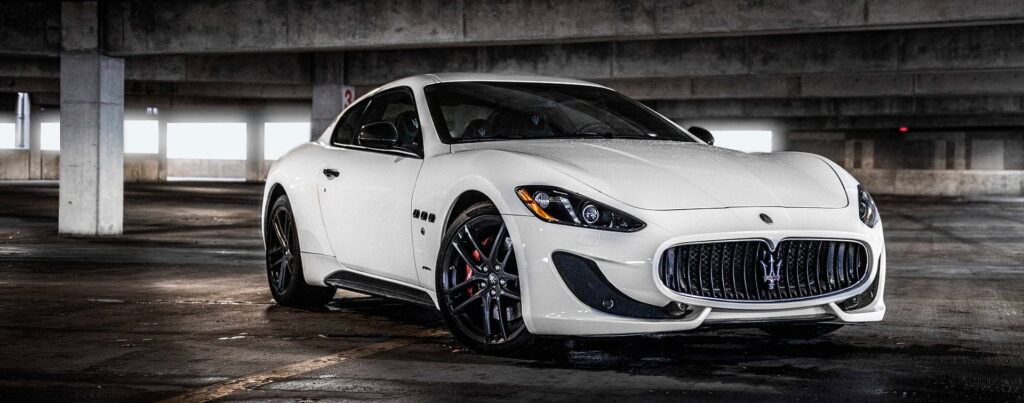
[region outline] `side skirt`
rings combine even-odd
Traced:
[[[337,271],[324,279],[324,283],[331,286],[356,292],[394,299],[413,304],[432,308],[436,308],[433,300],[428,293],[422,290],[392,282],[371,277],[351,271]]]

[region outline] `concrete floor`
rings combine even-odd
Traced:
[[[266,288],[258,226],[259,186],[240,184],[199,184],[127,185],[125,237],[114,239],[70,239],[56,236],[57,189],[55,184],[0,183],[0,401],[45,400],[108,401],[165,399],[200,390],[187,399],[260,400],[330,399],[361,400],[434,400],[440,398],[499,400],[763,400],[1020,400],[1024,389],[1024,200],[879,200],[889,247],[888,315],[883,323],[847,327],[834,334],[810,341],[771,340],[756,330],[723,330],[668,337],[572,340],[531,359],[494,358],[467,352],[445,333],[435,312],[345,292],[322,313],[274,306]],[[219,387],[203,388],[241,377],[248,378]]]

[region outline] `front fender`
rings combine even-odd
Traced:
[[[298,230],[300,248],[302,252],[330,256],[334,255],[327,237],[322,218],[319,201],[319,177],[315,174],[323,169],[330,157],[328,150],[318,143],[307,143],[296,148],[274,163],[270,168],[263,194],[261,230],[265,230],[268,210],[273,189],[279,185],[287,195],[289,199]]]
[[[597,199],[614,207],[623,207],[575,179],[552,167],[552,163],[536,161],[536,157],[505,151],[484,149],[461,151],[426,158],[413,195],[413,208],[436,215],[435,221],[413,220],[411,230],[417,267],[421,268],[419,278],[421,286],[430,290],[435,288],[434,272],[446,224],[452,216],[461,213],[452,209],[460,197],[468,191],[483,193],[496,207],[501,215],[522,216],[534,216],[515,195],[515,187],[527,185],[544,185],[560,187]]]

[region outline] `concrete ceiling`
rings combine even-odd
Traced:
[[[207,99],[230,103],[247,98],[301,102],[310,99],[315,82],[342,82],[364,90],[402,76],[439,71],[522,72],[575,77],[597,81],[644,100],[673,117],[765,117],[794,120],[850,121],[863,116],[908,121],[918,117],[957,116],[1002,124],[1024,114],[1024,40],[1024,8],[1014,1],[900,0],[811,0],[795,2],[707,1],[619,1],[607,0],[544,2],[479,1],[408,1],[358,2],[255,0],[172,2],[110,1],[101,3],[102,48],[107,55],[126,57],[126,94],[133,100]],[[0,92],[23,91],[54,94],[59,91],[60,2],[54,1],[0,3]]]

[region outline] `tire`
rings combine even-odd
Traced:
[[[522,306],[518,267],[515,261],[512,242],[504,223],[496,208],[491,203],[477,203],[460,213],[443,236],[436,269],[436,291],[442,315],[447,326],[457,339],[472,350],[485,354],[500,355],[516,355],[525,351],[534,344],[536,337],[528,331],[522,318]]]
[[[791,339],[812,339],[835,331],[845,326],[841,324],[805,324],[803,325],[785,325],[763,326],[759,329],[775,337]]]
[[[336,290],[331,287],[318,287],[307,284],[303,275],[301,256],[294,216],[287,195],[283,194],[274,199],[269,209],[264,230],[266,249],[266,259],[268,284],[274,300],[281,305],[299,308],[316,308],[321,307],[332,300]]]

